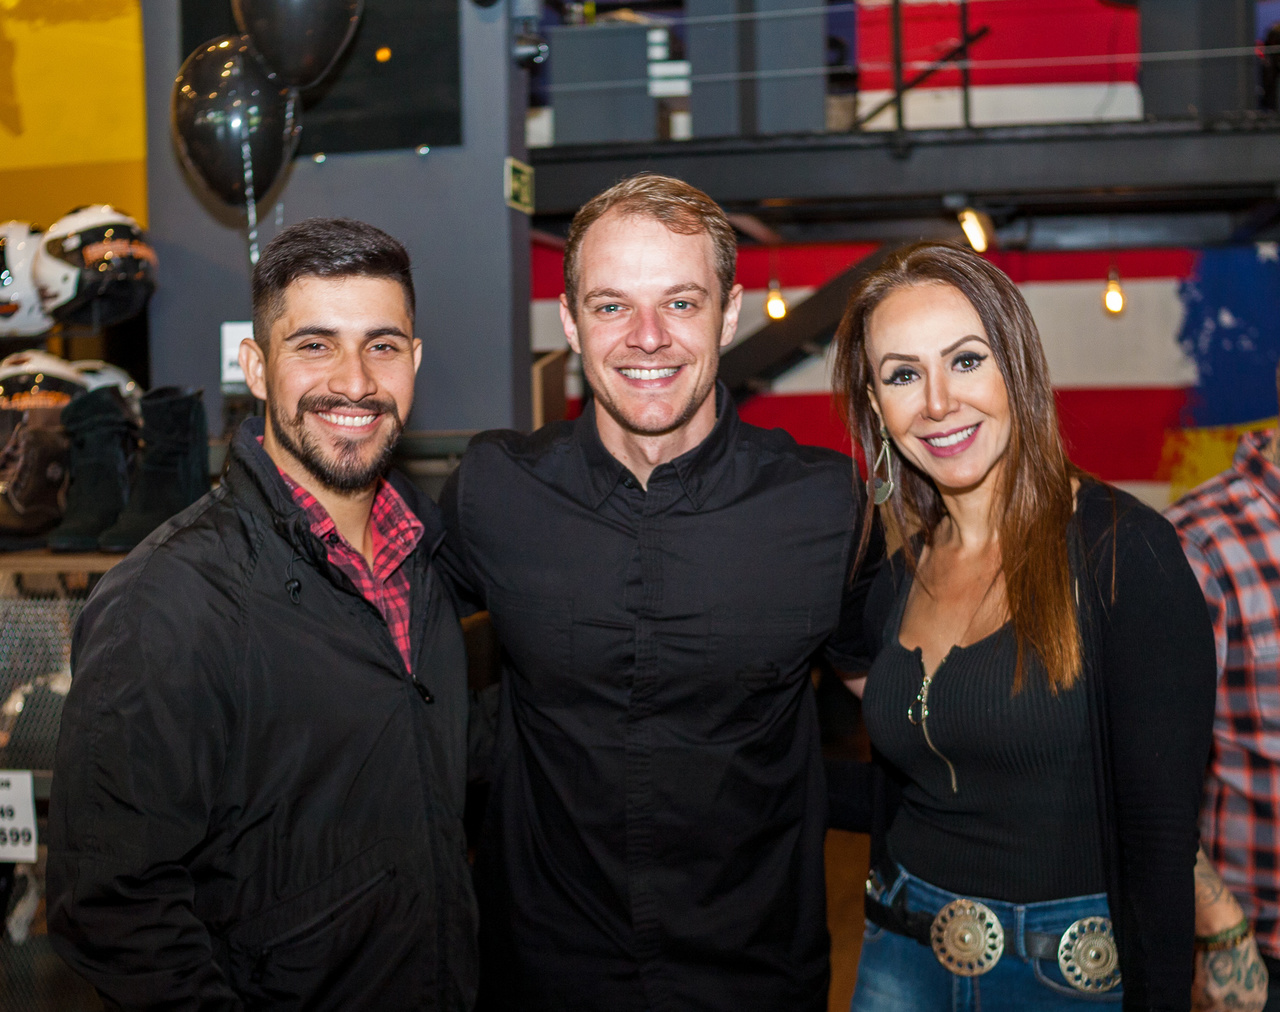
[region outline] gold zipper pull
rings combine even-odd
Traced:
[[[956,772],[953,764],[935,745],[932,740],[927,727],[928,707],[928,696],[932,681],[945,662],[945,658],[932,675],[925,672],[922,654],[917,654],[921,668],[922,678],[921,687],[915,701],[920,704],[920,720],[915,720],[913,714],[915,703],[908,709],[908,718],[911,722],[921,727],[927,745],[946,765],[949,771],[951,787],[953,794],[958,793],[958,788]]]

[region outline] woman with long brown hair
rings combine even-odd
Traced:
[[[995,267],[963,246],[923,242],[896,253],[858,285],[837,334],[837,389],[847,398],[849,423],[870,465],[868,491],[901,549],[882,569],[868,601],[868,634],[880,644],[863,693],[863,714],[876,755],[878,798],[864,940],[853,1012],[971,1009],[1062,1009],[1112,1002],[1136,1009],[1186,1009],[1190,1001],[1198,805],[1214,706],[1215,648],[1204,601],[1170,524],[1135,499],[1086,475],[1068,460],[1060,437],[1048,369],[1033,319],[1016,286]]]

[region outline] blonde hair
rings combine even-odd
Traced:
[[[581,245],[590,226],[609,212],[652,218],[677,234],[707,234],[711,240],[722,305],[727,304],[734,281],[736,267],[737,243],[734,231],[722,209],[704,192],[678,179],[652,173],[641,173],[624,180],[598,195],[580,208],[573,219],[565,246],[563,267],[566,298],[570,311],[576,315],[580,270],[579,257]]]

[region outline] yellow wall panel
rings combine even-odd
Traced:
[[[74,208],[86,204],[107,203],[132,216],[145,227],[147,222],[146,162],[144,160],[0,170],[0,222],[11,220],[27,221],[45,228]]]
[[[1172,430],[1166,433],[1160,473],[1168,476],[1171,485],[1170,498],[1171,502],[1205,481],[1230,467],[1234,457],[1240,437],[1247,433],[1273,428],[1279,423],[1275,417],[1242,424]]]
[[[144,70],[140,0],[0,0],[0,221],[16,218],[46,225],[76,205],[108,201],[141,219],[146,213]]]

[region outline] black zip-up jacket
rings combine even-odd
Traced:
[[[432,564],[444,532],[433,504],[397,475],[390,480],[427,528],[410,559],[413,674],[408,673],[382,616],[333,565],[258,441],[262,422],[241,426],[222,486],[162,527],[104,578],[87,603],[73,639],[73,682],[64,711],[51,799],[47,903],[55,950],[107,997],[123,1007],[201,1010],[254,1008],[466,1010],[473,1002],[476,977],[475,913],[462,824],[467,758],[467,693],[464,645],[452,603]]]

